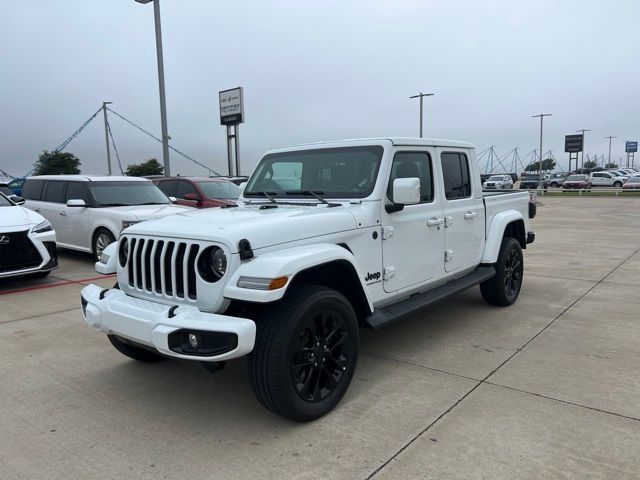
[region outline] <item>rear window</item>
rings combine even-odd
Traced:
[[[441,154],[441,161],[443,174],[443,178],[445,190],[445,195],[448,200],[452,200],[462,198],[466,198],[471,196],[471,186],[469,172],[468,160],[466,154],[455,152],[446,152]]]
[[[24,185],[22,194],[23,198],[30,200],[40,200],[42,191],[43,190],[44,180],[36,179],[27,179]]]
[[[66,185],[66,182],[62,181],[47,181],[43,200],[47,202],[56,203],[64,203],[64,193]]]

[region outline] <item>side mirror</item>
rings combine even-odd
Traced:
[[[67,207],[86,207],[86,204],[84,200],[80,199],[71,199],[66,202]]]
[[[202,200],[198,197],[198,195],[192,193],[188,193],[183,196],[183,199],[191,201],[198,201]]]
[[[25,199],[22,197],[15,195],[10,196],[12,197],[8,197],[17,205],[21,205],[25,204]]]
[[[384,206],[388,213],[392,213],[403,209],[405,205],[412,205],[420,203],[420,179],[416,177],[417,178],[398,178],[394,180],[392,189],[393,195],[393,204]]]
[[[173,196],[170,196],[168,197],[171,202],[175,204],[176,202],[177,204],[177,198]]]

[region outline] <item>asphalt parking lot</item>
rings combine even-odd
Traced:
[[[537,240],[526,252],[525,283],[519,301],[509,309],[486,306],[476,287],[396,325],[380,331],[362,331],[361,356],[353,384],[336,411],[311,424],[296,424],[270,414],[253,398],[243,358],[232,362],[214,376],[198,366],[174,361],[146,365],[127,359],[113,349],[104,336],[84,326],[79,311],[79,290],[89,282],[111,287],[115,280],[96,276],[90,256],[62,251],[60,268],[45,280],[0,282],[0,479],[310,478],[375,479],[410,478],[639,478],[640,463],[640,198],[573,198],[543,197],[534,224]]]

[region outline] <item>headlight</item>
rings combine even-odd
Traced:
[[[45,220],[32,228],[32,232],[35,233],[42,233],[54,230],[49,222],[50,221]]]
[[[123,267],[126,265],[129,255],[129,243],[128,239],[123,237],[120,242],[118,249],[118,255],[120,266]]]
[[[122,229],[128,228],[128,227],[141,222],[139,221],[141,220],[123,220],[122,223]]]
[[[216,282],[226,274],[227,264],[227,258],[224,252],[221,248],[214,246],[205,249],[201,254],[198,261],[198,270],[201,277],[206,281],[211,283]]]

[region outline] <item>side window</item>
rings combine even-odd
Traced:
[[[598,173],[593,173],[593,177],[599,178],[606,177],[605,175]]]
[[[79,199],[84,200],[87,205],[89,205],[90,201],[86,186],[83,182],[69,182],[67,188],[66,197],[66,201]]]
[[[176,197],[179,198],[183,198],[187,194],[193,194],[197,195],[197,192],[195,188],[189,182],[183,181],[178,181],[177,192]]]
[[[43,188],[44,182],[43,180],[35,179],[30,179],[25,182],[23,192],[23,198],[30,200],[40,200]]]
[[[388,198],[393,201],[393,181],[398,178],[420,178],[421,199],[421,203],[427,203],[433,201],[433,181],[431,159],[428,153],[424,152],[399,152],[395,154],[391,169],[390,179],[387,191]]]
[[[164,180],[166,181],[161,181],[157,183],[158,188],[168,197],[176,197],[177,184],[178,182],[174,180]]]
[[[47,202],[56,203],[63,203],[64,199],[64,195],[66,184],[68,182],[60,181],[47,181],[43,200]]]
[[[446,152],[441,154],[441,160],[445,193],[446,198],[450,200],[462,198],[466,198],[471,196],[471,185],[470,181],[468,160],[466,154],[455,152]]]

